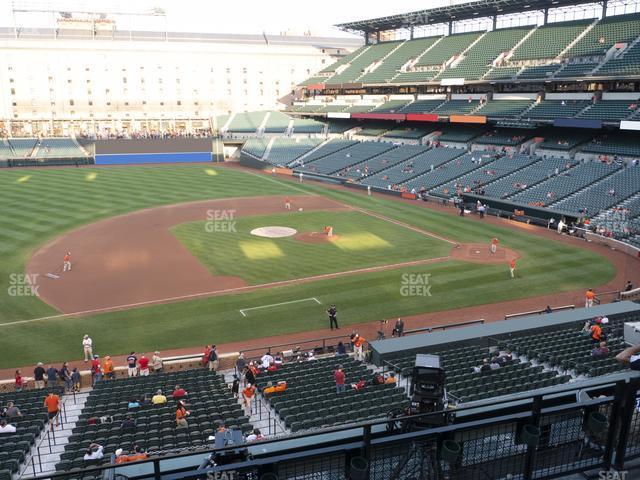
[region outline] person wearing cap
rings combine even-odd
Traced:
[[[44,389],[45,385],[44,376],[45,378],[45,373],[46,373],[42,362],[38,362],[37,365],[34,370],[34,374],[35,388],[38,389]]]
[[[63,272],[71,271],[71,256],[70,252],[68,252],[64,255],[63,260]]]
[[[174,390],[172,394],[172,398],[176,400],[178,400],[186,396],[187,396],[187,394],[186,390],[181,387],[180,385],[176,385]]]
[[[152,397],[152,401],[151,399],[153,405],[162,405],[167,403],[167,397],[163,394],[162,390],[157,390],[156,394]]]
[[[94,355],[91,365],[92,383],[93,387],[98,382],[102,380],[102,369],[100,360],[98,355]]]
[[[163,361],[161,357],[160,358],[160,353],[159,351],[155,351],[152,357],[151,362],[153,369],[155,373],[162,373],[163,371]]]
[[[594,293],[593,289],[590,288],[586,291],[585,296],[585,308],[588,308],[593,307],[594,303],[595,295],[595,291]]]
[[[214,371],[217,370],[218,366],[218,357],[216,345],[212,344],[211,347],[208,358],[208,366],[210,371]]]
[[[88,336],[90,335],[85,334],[82,342],[84,354],[84,363],[88,362],[88,360],[93,358],[92,343],[92,339]]]
[[[596,318],[594,323],[595,324],[590,327],[591,337],[594,342],[600,343],[602,336],[601,318]]]
[[[114,364],[109,355],[107,355],[104,360],[102,368],[104,377],[105,379],[110,380],[114,378],[115,377]]]

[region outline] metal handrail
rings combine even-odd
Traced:
[[[536,310],[511,314],[506,314],[504,318],[506,320],[513,318],[530,315],[543,314],[547,312],[544,308],[540,310]],[[552,308],[553,312],[572,309],[570,310],[577,308],[574,304]]]

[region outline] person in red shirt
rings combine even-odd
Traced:
[[[149,359],[145,356],[144,352],[138,361],[139,369],[139,375],[142,376],[149,376]]]
[[[334,372],[334,376],[336,387],[336,393],[340,393],[345,391],[345,376],[342,365],[338,365],[338,367]]]
[[[204,351],[202,361],[202,366],[207,368],[209,360],[209,355],[211,351],[211,347],[210,345],[206,345]]]
[[[512,259],[509,264],[510,271],[510,275],[512,279],[515,278],[516,263],[516,259]]]
[[[71,271],[71,256],[70,252],[68,252],[64,255],[63,260],[63,272]]]
[[[491,241],[491,243],[490,250],[492,254],[495,254],[497,252],[497,248],[499,243],[499,240],[495,237],[493,237]]]
[[[26,384],[26,382],[23,378],[21,374],[20,370],[16,370],[15,375],[15,391],[20,392],[18,391],[22,391],[23,388]]]
[[[287,196],[284,201],[285,203],[285,209],[287,210],[291,210],[291,203],[289,197]]]
[[[187,393],[180,385],[176,385],[174,390],[172,394],[172,397],[177,400],[182,398],[186,396],[188,394]]]
[[[59,417],[58,419],[60,397],[51,391],[44,401],[44,405],[47,409],[48,416],[50,423],[50,427],[52,431],[54,427],[53,422],[54,418],[56,428],[59,424]]]
[[[360,379],[356,384],[352,384],[351,386],[355,391],[359,391],[363,389],[366,385],[366,381],[364,379]]]
[[[92,385],[94,385],[98,382],[102,380],[102,368],[100,360],[98,355],[94,355],[91,363]]]

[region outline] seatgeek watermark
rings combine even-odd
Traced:
[[[9,274],[9,285],[7,291],[9,296],[14,297],[24,297],[37,296],[38,294],[39,285],[37,285],[37,280],[40,274]]]
[[[400,295],[404,297],[414,297],[418,296],[427,297],[431,297],[431,285],[430,280],[431,274],[406,273],[401,275]]]
[[[206,479],[209,480],[234,480],[239,478],[239,476],[237,476],[237,472],[233,471],[229,471],[227,472],[210,472],[206,474]]]
[[[206,213],[205,231],[208,233],[236,233],[236,222],[235,218],[236,214],[236,209],[209,209]]]
[[[628,475],[629,471],[620,471],[609,470],[605,471],[600,471],[598,474],[598,480],[623,480],[632,479]]]

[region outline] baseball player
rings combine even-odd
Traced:
[[[285,197],[285,209],[287,210],[291,210],[291,203],[289,197]]]
[[[516,263],[516,259],[512,259],[509,264],[510,274],[510,275],[512,279],[515,278]]]
[[[63,260],[63,272],[71,271],[71,256],[70,252],[68,252],[64,255]]]
[[[495,237],[493,237],[491,241],[491,243],[490,250],[492,254],[495,254],[497,252],[497,248],[499,243],[499,240]]]

